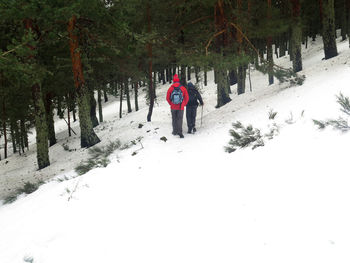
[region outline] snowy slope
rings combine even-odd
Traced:
[[[117,116],[118,102],[110,102],[104,109],[106,121],[96,130],[104,145],[119,138],[124,144],[142,135],[142,143],[123,151],[116,151],[111,157],[112,162],[108,167],[95,169],[80,177],[62,182],[50,180],[37,191],[11,204],[0,206],[0,263],[30,262],[43,263],[133,262],[274,262],[318,262],[349,262],[350,230],[350,199],[347,151],[350,146],[350,135],[329,129],[318,131],[311,119],[337,118],[340,113],[335,97],[340,92],[349,97],[350,51],[346,42],[338,42],[340,55],[328,61],[321,60],[323,56],[321,40],[303,52],[306,80],[303,86],[289,88],[284,85],[267,86],[267,77],[257,72],[252,73],[253,92],[238,96],[232,95],[233,101],[219,109],[215,109],[215,86],[212,81],[208,87],[201,87],[204,100],[203,124],[197,119],[198,132],[194,135],[185,134],[185,140],[172,136],[170,110],[164,98],[168,84],[157,89],[158,103],[155,107],[151,123],[145,122],[147,106],[120,119]],[[64,151],[62,146],[67,136],[63,122],[58,122],[56,127],[59,132],[59,144],[50,149],[51,167],[35,172],[35,152],[29,152],[27,158],[12,156],[7,164],[0,162],[1,178],[6,178],[8,188],[19,178],[25,181],[32,176],[45,178],[74,176],[73,167],[88,156],[87,151],[80,149],[78,137],[69,139],[73,152]],[[265,130],[271,122],[268,118],[270,108],[277,112],[276,122],[281,126],[280,134],[264,146],[254,150],[245,149],[229,154],[223,151],[230,138],[228,131],[235,120]],[[289,58],[280,58],[277,63],[290,67]],[[168,137],[166,142],[159,139],[163,136]],[[292,116],[292,124],[285,123]],[[138,128],[139,123],[145,124],[142,128]],[[139,154],[130,155],[137,150]]]

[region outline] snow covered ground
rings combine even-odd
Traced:
[[[339,56],[327,61],[323,60],[322,40],[318,40],[303,51],[305,82],[303,86],[289,87],[277,84],[267,87],[267,76],[252,71],[253,92],[237,96],[232,94],[232,102],[216,110],[215,84],[200,88],[204,99],[203,122],[200,126],[200,108],[198,113],[196,134],[185,134],[184,140],[171,135],[171,119],[169,107],[164,99],[168,85],[157,87],[158,102],[155,107],[151,123],[146,122],[147,106],[142,102],[140,111],[118,117],[118,101],[110,102],[104,107],[105,121],[96,130],[103,146],[117,139],[127,143],[141,136],[143,142],[125,150],[117,150],[110,158],[112,163],[105,168],[94,169],[82,176],[61,182],[56,178],[75,177],[74,167],[89,156],[86,149],[80,149],[78,136],[68,139],[65,122],[57,121],[58,144],[50,148],[51,166],[36,172],[34,145],[25,157],[13,156],[0,162],[1,197],[5,196],[22,182],[44,179],[48,182],[30,195],[21,197],[14,203],[0,206],[0,263],[34,262],[39,263],[145,262],[159,263],[170,262],[241,262],[297,263],[349,262],[350,232],[350,185],[347,154],[350,147],[350,134],[328,129],[321,131],[312,123],[312,119],[336,118],[341,114],[335,96],[340,92],[349,97],[350,63],[350,50],[347,42],[338,42]],[[223,150],[230,139],[229,132],[232,122],[239,121],[267,131],[272,122],[267,115],[271,109],[278,112],[275,121],[280,127],[280,134],[264,146],[253,150],[247,148],[228,154]],[[288,57],[277,59],[280,65],[291,66]],[[69,152],[62,148],[66,142],[73,151]],[[77,122],[72,128],[78,131]],[[163,136],[167,138],[166,142],[159,139]],[[137,128],[141,122],[145,126]]]

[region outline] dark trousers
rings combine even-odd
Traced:
[[[172,118],[173,135],[174,134],[182,134],[182,127],[184,111],[182,110],[171,110]]]
[[[187,124],[189,132],[191,132],[193,128],[195,128],[196,121],[197,107],[199,106],[186,106],[186,114]]]

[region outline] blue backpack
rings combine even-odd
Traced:
[[[173,104],[181,104],[183,100],[183,94],[180,88],[182,86],[177,86],[179,87],[174,87],[174,88],[170,96],[170,99]]]

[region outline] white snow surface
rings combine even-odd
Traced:
[[[201,107],[198,111],[196,134],[186,134],[184,139],[171,135],[171,115],[165,96],[169,84],[157,86],[157,100],[151,122],[146,122],[148,107],[142,98],[139,112],[124,113],[122,119],[118,118],[119,101],[113,100],[104,105],[104,121],[96,130],[102,146],[117,139],[127,143],[141,136],[143,141],[128,149],[115,151],[110,157],[111,164],[104,168],[97,168],[80,177],[75,177],[74,167],[89,156],[86,149],[80,149],[78,135],[68,138],[66,125],[61,119],[56,122],[58,144],[50,148],[51,167],[36,171],[34,133],[31,139],[33,144],[25,156],[14,155],[0,162],[1,193],[3,197],[21,183],[45,179],[46,183],[34,193],[21,197],[14,203],[0,206],[0,263],[32,262],[37,263],[90,263],[102,262],[203,263],[207,262],[272,263],[348,263],[350,259],[350,189],[348,152],[350,148],[350,134],[328,128],[320,132],[311,119],[323,120],[341,115],[335,96],[341,92],[349,97],[350,63],[350,50],[347,42],[338,42],[339,56],[329,60],[323,60],[322,41],[319,37],[316,43],[310,43],[308,49],[303,49],[305,84],[291,87],[285,84],[268,85],[267,77],[252,70],[253,93],[249,91],[249,81],[244,95],[231,94],[232,102],[216,110],[216,89],[211,71],[208,87],[200,86],[205,104],[201,126]],[[229,154],[223,150],[230,139],[229,130],[233,121],[240,121],[245,125],[250,124],[266,132],[273,121],[268,119],[268,113],[271,109],[278,112],[275,121],[280,127],[280,134],[258,149],[245,148]],[[279,65],[290,67],[289,57],[275,59]],[[61,145],[68,142],[70,148],[77,151],[66,152]],[[60,183],[57,178],[73,178]],[[78,133],[78,124],[74,123],[73,128]],[[163,136],[167,138],[166,142],[159,139]],[[285,123],[292,117],[292,124]],[[138,129],[139,122],[145,126]],[[187,131],[184,117],[184,131]]]

